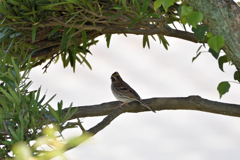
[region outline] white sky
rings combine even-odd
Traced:
[[[232,82],[230,91],[220,99],[217,90],[217,85],[222,81],[233,81],[234,66],[224,65],[225,73],[219,70],[217,61],[207,52],[202,53],[196,61],[192,64],[192,59],[196,54],[197,49],[201,45],[177,39],[166,37],[170,44],[168,52],[157,42],[150,40],[151,49],[142,49],[142,36],[137,36],[129,35],[127,38],[121,35],[113,35],[111,41],[109,50],[106,46],[106,42],[103,36],[99,37],[100,42],[95,46],[90,49],[93,55],[87,57],[93,68],[91,71],[86,65],[85,67],[78,65],[74,74],[70,67],[64,69],[61,60],[56,65],[52,64],[48,70],[47,74],[42,74],[41,66],[32,70],[30,77],[34,82],[30,89],[36,89],[41,85],[43,93],[47,90],[47,97],[57,94],[56,98],[51,103],[55,108],[58,101],[62,100],[67,108],[72,101],[74,106],[89,105],[99,104],[116,100],[111,92],[110,85],[110,77],[113,72],[118,71],[124,80],[137,91],[142,98],[163,97],[184,97],[192,95],[197,95],[210,100],[240,104],[239,92],[240,86]],[[133,160],[143,160],[147,159],[156,160],[162,159],[167,160],[179,159],[190,160],[213,160],[238,159],[240,156],[240,119],[238,118],[196,111],[170,110],[172,111],[159,111],[155,114],[150,111],[136,114],[132,113],[123,114],[116,118],[111,124],[88,141],[80,146],[66,153],[67,157],[72,160],[121,160],[127,158]],[[87,129],[101,121],[103,117],[91,118],[83,118],[83,126]],[[74,129],[63,133],[67,138],[80,135],[81,133],[80,129]],[[209,48],[203,48],[202,51],[207,51]]]

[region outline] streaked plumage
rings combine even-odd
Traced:
[[[114,72],[111,77],[112,82],[111,87],[113,95],[120,101],[124,103],[117,107],[120,107],[126,104],[127,106],[129,102],[136,101],[140,102],[141,104],[150,110],[154,112],[156,112],[155,111],[143,102],[140,97],[135,90],[130,87],[127,83],[123,81],[118,72]]]

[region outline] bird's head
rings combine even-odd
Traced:
[[[116,81],[117,80],[122,80],[118,72],[114,72],[111,77],[112,82]]]

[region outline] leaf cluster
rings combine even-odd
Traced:
[[[24,64],[22,61],[16,61],[14,58],[7,55],[0,62],[0,138],[1,151],[0,154],[0,159],[7,158],[13,156],[11,153],[11,149],[14,144],[18,142],[25,141],[30,147],[33,142],[32,141],[42,136],[44,126],[50,123],[59,126],[63,131],[65,123],[68,119],[74,112],[70,107],[67,113],[63,116],[61,112],[62,106],[62,102],[58,105],[60,110],[56,111],[53,110],[49,103],[54,97],[54,96],[45,102],[44,102],[46,97],[45,95],[41,97],[41,88],[37,89],[39,90],[29,91],[28,89],[32,82],[28,78],[29,73],[34,63],[32,63],[29,57]],[[31,154],[37,154],[38,152],[34,147]],[[21,74],[20,68],[25,69]]]
[[[224,37],[220,35],[214,36],[213,36],[211,32],[208,32],[208,26],[207,26],[202,23],[203,17],[202,13],[198,11],[194,11],[192,6],[186,6],[183,2],[181,5],[181,22],[184,24],[188,23],[188,24],[192,26],[192,30],[198,39],[198,41],[203,43],[203,45],[201,45],[197,51],[197,56],[193,57],[192,61],[196,60],[202,52],[199,50],[203,47],[202,46],[206,47],[205,45],[206,41],[209,47],[208,53],[209,51],[215,59],[218,60],[219,67],[224,73],[223,64],[226,63],[232,63],[230,59],[227,55],[224,55],[220,57],[219,56],[223,46],[225,45],[225,41]],[[217,89],[221,98],[223,94],[227,93],[229,91],[230,85],[228,81],[224,81],[224,82],[219,83]],[[238,71],[235,71],[234,76],[234,80],[240,82],[239,73]]]
[[[87,65],[91,70],[91,66],[87,59],[87,55],[91,54],[89,47],[96,44],[98,42],[97,37],[104,34],[104,30],[107,28],[124,28],[133,29],[150,30],[155,26],[161,27],[164,23],[166,25],[180,20],[177,11],[179,6],[175,0],[163,0],[159,1],[143,0],[48,0],[33,0],[4,0],[0,2],[0,41],[2,44],[2,49],[6,51],[6,53],[17,58],[24,51],[34,59],[39,61],[35,65],[39,65],[48,60],[50,60],[44,68],[47,69],[51,63],[60,59],[62,60],[64,68],[70,64],[74,71],[77,63]],[[168,43],[164,36],[159,34],[158,37],[161,42],[167,50]],[[148,35],[144,35],[143,40],[143,46],[149,45]],[[106,38],[109,47],[111,33]]]

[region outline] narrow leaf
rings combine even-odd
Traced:
[[[62,27],[63,26],[55,26],[50,33],[49,32],[48,38],[52,36],[56,31]]]
[[[140,20],[136,19],[134,20],[129,24],[128,29],[129,29]]]
[[[32,42],[35,42],[36,32],[36,25],[33,25],[32,36]]]
[[[87,37],[86,30],[84,30],[81,32],[82,34],[83,48],[83,53],[86,53],[87,45]]]
[[[141,10],[144,15],[147,10],[150,2],[149,0],[148,0],[143,0],[142,9]]]
[[[107,48],[109,48],[111,36],[113,36],[111,34],[107,34],[106,36]]]
[[[201,53],[200,51],[196,56],[192,58],[192,62],[194,62],[198,57]]]
[[[48,107],[48,108],[52,116],[56,119],[59,124],[60,122],[60,120],[57,113],[56,112],[49,104]]]
[[[67,42],[68,36],[66,33],[67,33],[68,29],[69,28],[65,28],[63,34],[63,36],[61,42],[61,48],[60,46],[61,50],[62,52],[65,48]]]

